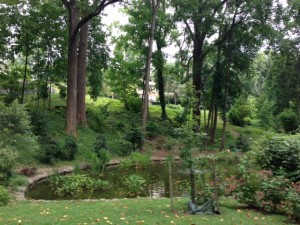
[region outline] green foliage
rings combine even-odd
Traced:
[[[38,109],[34,109],[30,111],[29,110],[31,124],[32,128],[32,131],[35,136],[47,136],[48,132],[48,122],[46,118],[45,114],[42,110]]]
[[[92,172],[96,174],[99,173],[104,172],[106,164],[110,161],[111,157],[111,155],[108,149],[105,136],[101,134],[99,135],[98,135],[93,148],[93,152],[90,154],[89,161],[91,164],[92,168]]]
[[[139,97],[135,96],[131,97],[127,97],[127,99],[125,101],[125,109],[126,109],[132,112],[136,113],[140,113],[142,108],[142,101]]]
[[[284,130],[286,133],[295,131],[298,128],[299,124],[298,115],[296,113],[289,109],[285,109],[282,113],[279,114],[279,120],[281,124],[281,126]]]
[[[17,153],[13,150],[11,148],[5,147],[5,148],[0,145],[0,183],[7,183],[12,174],[12,171],[15,166],[17,162]]]
[[[236,140],[236,149],[240,151],[245,152],[251,150],[250,145],[251,144],[250,141],[249,137],[245,134],[241,133],[239,137]]]
[[[8,204],[10,199],[10,196],[8,191],[4,186],[0,185],[0,206],[4,206]]]
[[[119,166],[121,169],[125,169],[134,166],[137,168],[144,168],[150,165],[151,161],[150,154],[146,154],[137,152],[132,152],[129,157],[128,157],[124,160],[122,160]]]
[[[40,155],[39,153],[38,159],[40,162],[53,165],[57,159],[62,159],[64,158],[64,154],[62,149],[59,143],[53,137],[49,136],[44,136],[46,137],[41,137],[40,136],[39,141],[41,145]]]
[[[125,135],[125,140],[129,141],[132,145],[132,150],[135,151],[138,149],[140,149],[142,146],[143,136],[143,132],[139,129],[135,123],[133,123],[130,129]]]
[[[92,192],[96,190],[97,189],[103,189],[108,188],[109,184],[107,181],[99,180],[98,178],[94,179],[84,174],[71,174],[73,175],[65,176],[55,175],[49,179],[51,185],[55,190],[56,193],[61,196],[72,196],[76,197],[77,196],[84,192]]]
[[[256,106],[258,109],[257,116],[260,121],[260,125],[266,129],[268,130],[269,129],[273,127],[274,127],[274,121],[275,119],[273,115],[274,109],[274,102],[269,100],[263,96],[259,98],[257,102],[257,106]]]
[[[35,136],[32,134],[31,129],[29,116],[25,109],[25,105],[21,105],[14,101],[10,106],[6,106],[0,101],[0,140],[3,146],[9,146],[14,149],[19,153],[21,161],[28,161],[33,160],[36,154],[39,147]]]
[[[273,174],[271,170],[259,170],[256,164],[257,159],[259,156],[252,153],[252,155],[247,155],[242,158],[238,168],[239,168],[239,176],[236,178],[228,180],[231,186],[231,190],[239,201],[239,202],[247,204],[248,206],[258,208],[268,212],[277,213],[283,213],[294,219],[299,219],[299,214],[297,214],[297,210],[299,210],[300,195],[298,190],[300,183],[294,183],[285,177],[280,175]]]
[[[94,150],[94,152],[98,155],[96,156],[100,156],[100,152],[103,148],[103,150],[108,150],[108,148],[106,138],[103,134],[99,134],[96,139],[96,142],[95,142],[93,150]]]
[[[146,180],[142,177],[138,175],[134,174],[126,178],[125,179],[123,183],[123,184],[126,188],[130,197],[135,197],[141,194],[145,191],[145,188]]]
[[[270,169],[275,175],[279,175],[283,173],[288,175],[287,176],[294,181],[300,181],[300,141],[291,139],[288,137],[278,137],[274,136],[276,137],[271,137],[266,140],[262,143],[262,152],[260,157],[258,161],[262,168],[266,169]]]
[[[233,106],[230,110],[228,116],[231,123],[238,126],[244,126],[245,124],[245,118],[247,117],[251,117],[252,113],[252,107],[248,99],[244,97],[239,97]]]
[[[157,125],[154,121],[150,121],[147,123],[146,130],[148,137],[149,135],[150,140],[157,134],[159,133],[159,129]]]
[[[76,140],[73,136],[68,136],[65,141],[64,151],[65,155],[61,158],[69,161],[74,160],[76,153],[77,155],[78,149],[78,148]]]
[[[22,187],[28,185],[29,182],[27,177],[22,175],[14,175],[10,178],[9,182],[9,186],[13,191],[14,189],[14,191],[18,189],[18,187]]]

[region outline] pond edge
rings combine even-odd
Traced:
[[[18,187],[16,191],[13,192],[13,194],[14,200],[19,201],[23,201],[28,200],[25,196],[25,194],[28,188],[29,187],[35,183],[43,180],[56,173],[61,174],[65,174],[72,173],[74,169],[74,166],[61,166],[63,167],[53,168],[44,168],[38,169],[36,174],[27,178],[28,182],[26,186],[22,186]],[[110,160],[107,164],[107,166],[114,166],[118,165],[123,161],[121,160]],[[163,157],[152,157],[152,162],[162,162],[167,160],[167,158]],[[82,169],[86,169],[90,166],[87,164],[83,164],[79,167]],[[178,156],[176,156],[173,158],[176,162],[182,159]]]

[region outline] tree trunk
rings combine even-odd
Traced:
[[[224,150],[225,146],[226,138],[227,118],[226,116],[227,108],[227,102],[228,88],[229,84],[230,68],[230,54],[227,58],[227,65],[225,81],[225,87],[223,111],[223,121],[222,136],[220,148],[220,151]]]
[[[76,124],[77,125],[76,119],[77,105],[77,36],[74,32],[77,25],[78,19],[78,10],[76,7],[76,1],[69,9],[69,34],[68,57],[68,61],[67,84],[67,105],[66,114],[67,112],[66,121],[66,131],[68,135],[77,136]]]
[[[195,172],[193,168],[193,163],[191,158],[190,167],[190,174],[191,190],[191,200],[195,205],[196,203],[196,187],[195,176]]]
[[[193,84],[195,91],[196,104],[193,110],[193,117],[196,121],[196,126],[195,130],[196,132],[200,132],[201,121],[200,114],[200,108],[201,98],[200,100],[201,94],[201,85],[202,87],[201,75],[203,62],[202,61],[202,41],[201,41],[198,28],[195,28],[194,46],[193,53],[193,69],[192,67],[193,73]],[[197,26],[196,24],[195,27]]]
[[[214,112],[213,125],[211,129],[210,142],[208,143],[213,144],[215,143],[215,138],[217,126],[218,114],[218,107],[216,104],[214,107]]]
[[[161,116],[162,120],[166,120],[167,119],[166,106],[164,90],[164,80],[163,73],[164,63],[163,56],[162,52],[161,47],[157,41],[157,50],[158,56],[157,61],[158,59],[157,66],[157,77],[159,93],[159,96],[161,108]]]
[[[83,126],[87,126],[86,109],[85,94],[86,96],[86,74],[87,58],[88,36],[89,24],[88,22],[83,25],[82,26],[80,32],[79,51],[78,55],[77,82],[77,121],[78,125]]]
[[[146,125],[148,118],[148,114],[149,94],[149,89],[150,73],[151,63],[153,44],[155,27],[155,23],[158,10],[161,0],[157,0],[157,2],[155,5],[155,0],[151,0],[152,2],[152,14],[151,29],[150,33],[151,33],[149,40],[148,53],[146,65],[145,79],[143,80],[145,81],[144,88],[144,97],[142,115],[142,130],[145,131],[146,129]]]
[[[51,91],[52,87],[51,78],[49,78],[49,90],[48,105],[48,110],[52,109],[51,108],[51,104],[52,98],[51,99],[52,95],[52,89]]]
[[[24,102],[24,98],[26,86],[27,71],[28,57],[29,51],[28,38],[28,34],[26,34],[26,46],[25,61],[25,66],[23,79],[22,90],[20,103],[23,104]]]

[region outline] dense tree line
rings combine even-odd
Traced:
[[[171,94],[174,102],[180,101],[184,107],[184,86],[191,88],[190,103],[185,105],[192,108],[194,122],[192,127],[195,132],[208,133],[210,144],[215,142],[217,122],[220,117],[223,121],[222,142],[220,149],[224,148],[227,119],[240,125],[245,122],[233,113],[242,111],[233,109],[253,95],[256,99],[257,115],[265,127],[276,127],[276,121],[294,120],[292,128],[283,128],[288,131],[295,130],[298,124],[300,111],[299,44],[299,1],[291,0],[285,2],[273,0],[261,1],[218,0],[209,1],[157,0],[139,1],[103,0],[99,1],[59,0],[54,1],[40,0],[5,0],[0,4],[1,32],[0,44],[1,92],[2,98],[7,104],[17,99],[22,103],[26,102],[26,95],[32,90],[36,97],[37,105],[44,99],[44,107],[51,108],[51,87],[58,87],[62,97],[67,96],[66,115],[66,133],[76,136],[76,126],[87,126],[85,99],[87,92],[95,99],[102,94],[113,95],[121,99],[126,109],[134,108],[142,112],[141,120],[145,128],[149,116],[148,105],[149,81],[154,80],[158,89],[163,121],[167,119],[166,104]],[[104,29],[101,19],[107,8],[117,3],[128,18],[128,24],[114,28],[120,30],[121,35],[113,36]],[[176,46],[175,62],[169,63],[164,48],[171,46]],[[139,88],[143,90],[143,109],[136,91]],[[264,46],[264,52],[259,53]],[[107,40],[111,39],[111,46]]]

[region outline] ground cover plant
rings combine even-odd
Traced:
[[[211,225],[219,224],[230,225],[234,224],[245,225],[281,225],[288,224],[285,217],[278,215],[265,214],[252,210],[248,209],[231,199],[226,199],[221,202],[221,215],[209,216],[199,216],[191,215],[186,213],[187,207],[187,199],[183,198],[177,198],[174,200],[175,210],[173,214],[170,210],[170,200],[166,198],[158,199],[141,198],[139,199],[121,199],[108,201],[104,200],[96,201],[57,201],[53,202],[45,201],[27,201],[9,205],[1,208],[0,215],[0,224],[22,224],[26,225],[33,224],[37,224],[41,225],[52,224],[107,224],[143,224],[147,225],[158,224],[164,225],[166,224],[187,225],[198,224],[196,225],[213,224]]]

